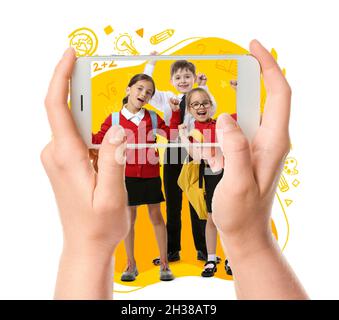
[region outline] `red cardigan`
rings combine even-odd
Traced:
[[[160,176],[159,156],[158,151],[154,148],[144,148],[142,149],[127,149],[126,154],[127,158],[126,163],[126,169],[125,173],[126,177],[151,178]],[[125,130],[127,137],[127,144],[138,143],[155,143],[151,118],[149,112],[145,108],[145,115],[138,126],[131,121],[126,119],[120,112],[119,117],[119,123]],[[171,137],[171,140],[177,136],[177,130],[178,126],[181,122],[180,110],[173,112],[170,120],[170,124],[169,128],[158,114],[157,117],[157,133],[167,138]],[[101,126],[100,132],[92,135],[92,144],[100,144],[109,128],[112,126],[112,115],[109,115]]]
[[[201,132],[203,134],[204,138],[204,142],[209,143],[215,143],[216,141],[216,120],[212,119],[210,119],[210,120],[206,122],[202,122],[196,121],[194,122],[195,126],[195,128]],[[235,120],[237,120],[237,114],[231,114],[232,118]]]

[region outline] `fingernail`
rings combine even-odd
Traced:
[[[64,51],[63,56],[64,57],[71,53],[72,52],[74,52],[74,49],[71,47],[69,47]]]
[[[239,126],[237,124],[229,114],[222,114],[219,116],[221,123],[221,128],[224,132],[228,132],[232,130],[233,130]]]
[[[126,136],[123,127],[119,125],[114,125],[116,126],[112,126],[108,133],[109,134],[108,139],[108,141],[110,144],[117,145],[121,144],[125,139]]]
[[[262,45],[260,41],[256,39],[252,39],[251,41],[252,43],[256,43],[260,45]]]

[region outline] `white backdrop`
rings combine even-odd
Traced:
[[[177,40],[195,36],[219,36],[246,47],[252,38],[257,38],[269,49],[273,47],[277,50],[279,64],[287,69],[287,77],[293,89],[293,106],[291,120],[291,135],[294,153],[298,159],[301,184],[289,210],[290,237],[285,254],[311,297],[321,299],[338,299],[339,271],[338,249],[339,241],[339,211],[337,190],[339,157],[337,149],[339,128],[336,120],[339,115],[338,90],[339,63],[337,58],[339,21],[337,15],[336,1],[177,1],[76,1],[12,1],[3,4],[0,13],[1,37],[0,63],[1,121],[0,129],[2,140],[1,150],[0,219],[0,299],[47,299],[52,298],[62,240],[62,234],[53,194],[39,160],[40,152],[49,139],[50,134],[43,103],[49,80],[55,65],[68,45],[67,35],[76,28],[87,27],[96,30],[101,41],[97,54],[111,54],[109,38],[104,35],[103,28],[108,25],[121,32],[145,28],[145,37],[167,28],[175,28]],[[231,283],[215,279],[213,287],[199,279],[178,279],[170,284],[161,284],[143,291],[143,298],[194,298],[233,299],[234,295]],[[116,294],[117,299],[138,298],[142,295],[136,293],[130,296]]]

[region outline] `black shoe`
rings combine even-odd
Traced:
[[[168,255],[168,262],[175,262],[180,260],[180,252],[178,251],[174,251],[176,252],[169,252]],[[157,266],[161,265],[160,264],[160,258],[156,258],[154,259],[153,259],[152,263]]]
[[[203,272],[201,274],[202,277],[213,277],[216,271],[217,271],[216,262],[214,261],[209,261],[205,263]]]
[[[232,276],[233,274],[231,268],[230,268],[228,260],[226,258],[225,263],[225,268],[226,274]]]
[[[180,255],[179,251],[175,251],[173,252],[169,252],[168,255],[168,261],[171,262],[179,261],[180,259]]]
[[[197,260],[204,261],[206,262],[207,260],[207,256],[203,251],[199,250],[197,252]],[[221,262],[221,258],[218,256],[216,256],[216,264],[219,264]]]

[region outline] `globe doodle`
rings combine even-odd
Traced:
[[[70,37],[70,46],[74,48],[76,52],[77,56],[89,56],[93,55],[96,50],[98,45],[98,41],[97,37],[93,31],[87,28],[79,28],[72,32],[68,37],[69,39]]]

